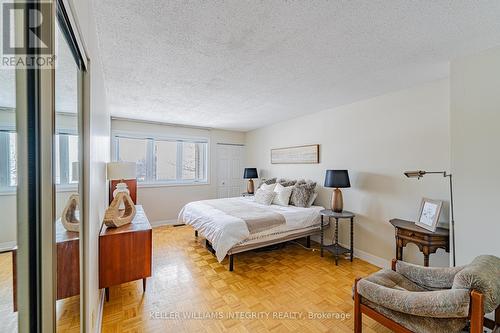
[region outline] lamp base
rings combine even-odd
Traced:
[[[341,213],[343,210],[343,199],[341,190],[338,188],[337,188],[333,191],[332,196],[331,208],[334,212]]]
[[[130,195],[130,192],[126,183],[122,179],[120,183],[116,184],[116,188],[113,192],[113,198],[115,198],[119,192],[124,192],[129,195]],[[121,202],[118,209],[121,210],[125,209],[125,206],[123,202]]]
[[[247,184],[247,193],[252,194],[254,194],[254,184],[253,179],[249,179],[248,183]]]

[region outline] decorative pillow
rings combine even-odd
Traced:
[[[297,181],[295,180],[293,180],[282,178],[277,181],[277,183],[278,183],[285,187],[287,187],[295,185]]]
[[[314,192],[309,201],[306,207],[311,207],[313,204],[318,195],[318,192]]]
[[[278,205],[283,206],[287,206],[289,205],[290,197],[292,193],[293,189],[293,187],[286,187],[278,183],[277,183],[275,189],[274,187],[274,191],[276,194],[274,198],[272,203]]]
[[[276,176],[275,178],[268,179],[260,183],[259,188],[263,185],[266,184],[266,185],[275,184],[276,182],[276,178],[277,180]]]
[[[307,207],[308,204],[315,191],[316,183],[314,182],[308,182],[310,183],[302,184],[296,184],[293,189],[290,201],[291,204],[298,207]]]
[[[269,206],[270,205],[271,205],[276,194],[274,191],[270,191],[261,189],[258,189],[255,194],[255,201],[258,203]]]
[[[270,184],[265,184],[263,183],[259,189],[261,189],[267,191],[273,191],[276,185],[276,183]]]

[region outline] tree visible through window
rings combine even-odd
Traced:
[[[116,160],[118,161],[137,162],[137,178],[139,182],[154,183],[184,183],[207,182],[207,149],[208,143],[205,141],[201,141],[185,139],[140,138],[135,138],[123,136],[115,136]]]

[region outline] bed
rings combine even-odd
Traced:
[[[235,254],[268,246],[300,238],[307,237],[309,244],[309,237],[320,232],[320,211],[324,208],[320,206],[312,206],[308,208],[289,206],[272,205],[268,206],[257,203],[252,197],[236,197],[230,198],[198,201],[189,203],[183,207],[179,215],[179,223],[190,225],[195,229],[195,236],[202,235],[207,241],[208,247],[212,249],[218,261],[222,262],[225,257],[229,255],[229,270],[233,271],[233,259]]]

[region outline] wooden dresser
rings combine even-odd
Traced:
[[[141,205],[136,205],[136,215],[131,223],[118,228],[108,228],[103,223],[99,238],[99,288],[105,288],[106,296],[106,300],[109,300],[109,287],[136,280],[143,279],[143,289],[145,292],[146,286],[146,278],[151,276],[152,272],[152,228]]]
[[[57,267],[56,272],[57,283],[56,298],[58,300],[78,295],[80,294],[80,282],[79,278],[80,274],[79,265],[79,233],[75,232],[67,231],[62,224],[60,217],[55,223],[56,229],[56,233],[55,237],[56,243]],[[12,251],[13,259],[13,297],[14,311],[17,311],[17,247]]]

